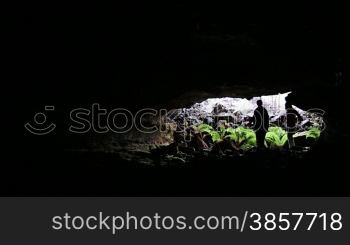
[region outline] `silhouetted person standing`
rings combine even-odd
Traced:
[[[298,121],[302,121],[302,117],[300,115],[292,106],[290,102],[286,102],[285,106],[286,110],[287,131],[288,135],[288,140],[289,148],[292,149],[295,145],[294,139],[293,136],[296,131],[296,126],[298,122]]]
[[[257,103],[258,107],[255,109],[254,114],[254,129],[256,134],[257,144],[258,149],[262,149],[266,146],[264,144],[265,136],[268,130],[269,126],[269,115],[267,111],[262,105],[262,100],[258,100]]]

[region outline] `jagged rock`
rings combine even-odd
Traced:
[[[220,120],[224,120],[235,123],[237,125],[248,125],[251,118],[257,106],[256,104],[257,100],[263,100],[263,105],[268,111],[270,118],[270,122],[280,126],[283,122],[283,118],[286,112],[285,108],[286,98],[292,92],[282,93],[282,94],[254,97],[249,100],[244,98],[233,98],[229,97],[219,98],[209,98],[200,103],[196,103],[190,107],[179,110],[179,114],[175,117],[176,121],[184,120],[190,125],[201,123],[206,123],[210,125],[217,124]],[[300,114],[305,122],[305,127],[320,127],[324,124],[322,115],[312,112],[305,111],[295,106],[293,106]]]
[[[227,112],[227,108],[223,105],[219,103],[216,103],[214,106],[213,111],[212,109],[212,114],[217,114]]]

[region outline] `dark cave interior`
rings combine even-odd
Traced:
[[[22,158],[8,167],[9,176],[14,176],[11,181],[4,181],[3,194],[12,195],[211,195],[342,195],[349,192],[346,188],[346,162],[349,146],[349,135],[346,131],[347,125],[347,108],[348,74],[345,68],[345,55],[349,46],[345,16],[340,9],[309,7],[276,11],[240,10],[238,6],[220,7],[178,4],[157,10],[153,5],[138,8],[126,7],[115,8],[117,12],[79,15],[75,13],[63,15],[58,12],[52,15],[35,13],[6,18],[16,27],[10,28],[13,50],[9,63],[17,63],[22,72],[14,72],[10,88],[21,101],[13,103],[22,111],[13,116],[22,125],[45,105],[55,105],[56,110],[49,118],[58,125],[54,134],[41,137],[31,135],[23,129],[19,137],[24,148],[11,154]],[[268,152],[263,157],[254,155],[242,159],[236,164],[229,161],[205,160],[201,159],[185,166],[144,166],[109,152],[94,151],[90,141],[105,141],[105,135],[72,135],[67,132],[69,111],[76,107],[88,108],[94,103],[99,103],[105,108],[126,108],[132,112],[145,108],[163,109],[185,108],[209,98],[233,97],[250,98],[257,96],[274,94],[293,90],[289,100],[302,109],[319,108],[327,112],[324,117],[328,129],[321,141],[312,152],[301,159]],[[75,151],[82,148],[93,150]]]

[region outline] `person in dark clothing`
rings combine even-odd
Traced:
[[[262,105],[263,105],[262,100],[258,100],[257,103],[258,107],[255,109],[254,114],[254,129],[256,134],[257,144],[258,149],[262,149],[266,146],[264,144],[265,136],[268,130],[269,126],[269,115],[267,111]]]
[[[286,120],[287,126],[288,140],[289,148],[292,149],[295,145],[294,139],[293,136],[296,130],[296,128],[295,128],[298,122],[302,121],[302,117],[300,115],[292,106],[290,102],[286,102],[285,106],[286,110]]]

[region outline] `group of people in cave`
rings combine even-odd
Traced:
[[[257,107],[254,112],[254,124],[253,129],[255,130],[258,150],[265,148],[264,142],[266,133],[267,133],[269,126],[269,115],[267,111],[263,106],[262,100],[257,100]],[[289,148],[292,149],[295,145],[293,135],[295,132],[295,128],[298,122],[303,120],[298,112],[293,108],[291,103],[288,100],[285,105],[286,113],[286,127],[287,131]]]

